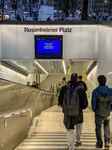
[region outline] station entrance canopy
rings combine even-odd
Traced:
[[[0,57],[1,59],[16,60],[25,60],[46,59],[51,59],[76,60],[80,61],[84,60],[95,60],[97,59],[98,49],[98,39],[99,25],[94,23],[90,24],[79,24],[81,25],[75,24],[55,24],[55,22],[50,24],[40,23],[38,25],[35,23],[30,24],[26,23],[16,24],[18,23],[0,24]],[[45,40],[43,44],[45,46],[48,48],[50,45],[50,49],[51,48],[55,46],[51,44],[55,39],[56,41],[55,37],[60,38],[58,43],[54,42],[53,44],[59,45],[60,49],[60,57],[58,54],[54,55],[58,52],[47,52],[50,53],[47,55],[53,55],[53,57],[35,57],[35,55],[36,51],[37,53],[35,37],[37,36],[41,36],[41,40]],[[46,44],[46,40],[52,40],[47,42]],[[51,38],[54,37],[53,39]]]

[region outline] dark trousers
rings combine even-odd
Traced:
[[[96,143],[99,148],[102,148],[103,144],[101,133],[101,130],[102,124],[103,122],[104,132],[104,139],[105,143],[106,141],[110,142],[110,127],[109,123],[111,118],[111,116],[107,117],[102,117],[95,115],[95,119],[96,131],[95,129],[96,133],[97,143]]]

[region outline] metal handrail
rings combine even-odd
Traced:
[[[42,91],[40,91],[36,101],[33,107],[29,108],[27,108],[20,110],[8,113],[1,115],[0,116],[1,117],[2,117],[6,116],[11,115],[11,116],[16,113],[21,112],[28,110],[33,109],[35,108],[39,98]]]
[[[52,83],[50,87],[50,89],[49,92],[48,91],[43,91],[41,90],[41,91],[40,90],[37,98],[33,107],[28,107],[28,108],[21,109],[20,107],[18,109],[16,109],[16,111],[12,111],[12,112],[10,112],[11,110],[8,110],[5,114],[1,114],[0,117],[8,116],[9,115],[12,116],[13,114],[16,114],[16,113],[18,114],[22,112],[30,111],[30,110],[35,108],[41,93],[44,93],[45,92],[47,94],[48,93],[50,94],[53,95],[53,90],[52,89],[54,88],[54,85]],[[33,92],[35,91],[33,89],[25,104],[23,107],[25,107],[30,97],[30,98]],[[4,81],[7,81],[7,80],[4,80]],[[13,83],[18,84],[14,82]],[[2,78],[1,80],[3,80]],[[10,81],[8,81],[9,83]],[[22,85],[25,86],[25,85]],[[52,93],[51,90],[52,90]],[[50,93],[49,93],[50,92]]]
[[[51,90],[52,90],[52,92],[55,92],[53,91],[54,90],[54,84],[52,82],[50,88],[49,92],[51,92]],[[53,89],[53,90],[52,89]]]
[[[20,110],[15,111],[1,115],[0,116],[1,117],[8,116],[8,115],[12,116],[14,114],[19,112],[23,112],[24,114],[23,110],[24,111],[30,110],[29,111],[35,108],[41,93],[43,93],[43,91],[40,91],[38,95],[37,99],[33,107],[27,108]],[[52,94],[53,96],[53,93],[49,93]],[[46,92],[45,91],[45,93],[46,93]]]

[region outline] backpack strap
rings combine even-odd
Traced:
[[[109,96],[110,92],[110,87],[106,95]],[[97,91],[101,97],[102,95],[103,97],[103,94],[97,90]]]
[[[110,94],[110,87],[109,90],[107,94],[108,97]]]
[[[79,85],[75,88],[73,89],[76,90],[76,91],[81,88]],[[70,85],[68,84],[67,83],[67,88],[72,89]]]
[[[68,86],[66,87],[70,89],[71,88],[69,84],[65,85]]]
[[[75,88],[76,91],[82,87],[78,86]]]
[[[101,94],[97,89],[98,94],[101,96],[102,96],[102,92]]]

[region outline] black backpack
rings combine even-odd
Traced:
[[[79,82],[81,88],[84,89],[84,83],[83,82]]]
[[[110,88],[108,92],[106,95],[105,95],[101,93],[97,90],[100,96],[98,97],[99,103],[99,107],[98,111],[101,116],[106,117],[110,116],[110,112],[112,108],[112,96],[109,96],[110,92]]]
[[[68,88],[64,95],[63,104],[63,111],[66,115],[73,116],[78,116],[79,114],[79,109],[80,105],[79,98],[77,91],[77,90],[81,88],[82,87],[78,86],[75,88],[71,88],[71,86],[69,85],[67,85]]]

